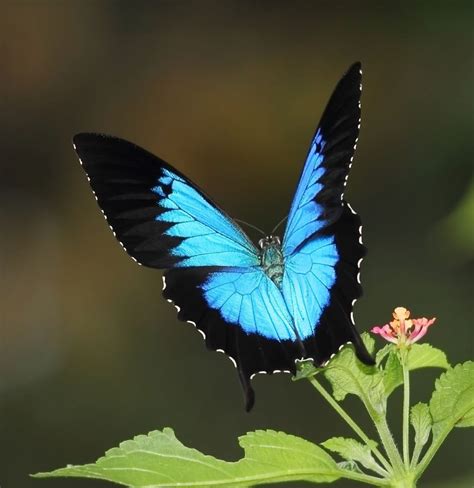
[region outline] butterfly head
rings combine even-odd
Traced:
[[[263,238],[258,241],[258,243],[259,247],[263,250],[264,250],[269,247],[280,246],[281,246],[281,242],[279,237],[277,236],[270,235]]]

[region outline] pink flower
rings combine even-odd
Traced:
[[[393,313],[393,320],[381,327],[376,326],[370,330],[375,334],[378,334],[386,340],[395,344],[399,347],[402,346],[408,346],[418,341],[427,333],[428,327],[432,325],[435,322],[436,318],[428,319],[424,317],[417,319],[410,319],[410,311],[403,307],[396,307]]]

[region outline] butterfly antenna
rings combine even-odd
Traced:
[[[286,216],[279,221],[278,223],[273,229],[271,233],[272,234],[276,231],[281,224],[288,218],[288,215]]]
[[[259,232],[264,236],[266,236],[266,233],[259,228],[247,222],[240,219],[234,218],[235,221],[239,223],[243,224]]]

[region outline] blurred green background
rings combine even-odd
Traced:
[[[2,2],[0,26],[1,153],[0,204],[0,481],[2,488],[103,487],[105,483],[79,480],[31,480],[27,474],[73,463],[90,462],[123,439],[170,425],[184,443],[229,460],[241,455],[236,436],[256,428],[280,429],[316,441],[350,433],[308,383],[293,384],[286,375],[256,377],[257,404],[253,412],[246,415],[237,376],[229,360],[205,350],[199,333],[177,320],[174,309],[161,298],[161,272],[136,266],[117,244],[98,209],[71,145],[71,135],[81,131],[98,131],[125,137],[163,157],[197,182],[231,214],[268,230],[287,212],[310,139],[327,100],[338,79],[353,61],[362,60],[364,71],[362,131],[346,196],[364,219],[364,239],[370,251],[361,271],[365,292],[354,313],[360,331],[387,321],[394,306],[405,305],[417,316],[439,317],[427,340],[445,350],[453,363],[472,358],[472,296],[474,195],[472,174],[473,86],[472,2],[253,1],[59,2]],[[472,438],[467,430],[457,430],[447,440],[420,486],[433,487],[472,486]],[[424,371],[414,376],[413,401],[427,400],[438,371]],[[397,422],[399,394],[390,405]],[[362,414],[355,400],[347,406]]]

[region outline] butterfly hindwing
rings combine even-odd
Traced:
[[[355,351],[360,360],[367,364],[373,364],[373,360],[362,342],[353,322],[352,315],[353,304],[361,294],[362,290],[359,280],[360,261],[365,253],[365,248],[359,243],[360,233],[360,218],[352,212],[348,204],[344,203],[342,213],[337,221],[326,228],[326,233],[314,238],[306,243],[299,251],[288,258],[283,284],[283,293],[295,320],[306,325],[306,330],[312,330],[311,334],[306,335],[303,342],[306,357],[312,357],[317,365],[323,364],[345,344],[349,342],[354,345]]]
[[[295,340],[290,323],[291,319],[286,310],[281,293],[260,269],[245,269],[218,267],[207,268],[174,268],[165,272],[165,287],[163,293],[168,300],[172,300],[178,310],[178,319],[194,324],[202,333],[208,348],[227,354],[238,368],[240,380],[243,386],[246,398],[246,409],[250,411],[254,401],[254,393],[249,382],[255,373],[272,373],[276,371],[284,371],[295,373],[295,359],[302,356],[301,347]]]

